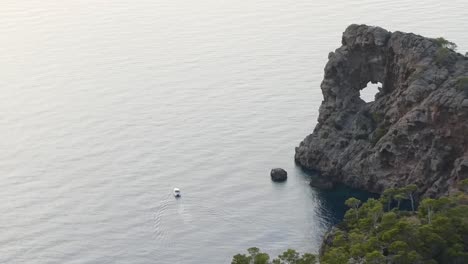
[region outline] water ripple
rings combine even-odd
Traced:
[[[457,0],[447,3],[431,0],[422,4],[412,1],[293,1],[289,0],[223,1],[93,1],[92,5],[81,2],[4,0],[0,5],[1,72],[0,85],[0,173],[0,263],[229,263],[231,256],[251,246],[259,246],[274,255],[289,247],[317,253],[324,232],[336,219],[342,201],[331,194],[327,196],[307,186],[308,176],[296,168],[292,159],[295,145],[313,129],[322,97],[319,89],[328,52],[340,44],[342,31],[349,23],[364,23],[436,37],[442,36],[458,44],[461,53],[467,52],[468,38],[462,25],[468,25],[465,0]],[[272,184],[268,175],[270,168],[279,166],[287,169],[290,176],[286,184]],[[170,194],[175,185],[182,189],[182,198],[177,200]]]

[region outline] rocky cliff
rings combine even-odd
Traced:
[[[468,58],[453,51],[450,43],[442,39],[431,39],[409,33],[391,32],[381,28],[362,25],[350,25],[343,34],[342,46],[330,54],[321,86],[324,99],[320,107],[318,122],[312,134],[306,137],[296,149],[295,159],[297,163],[306,168],[320,171],[322,176],[334,181],[374,192],[380,192],[386,188],[415,183],[419,188],[420,194],[430,196],[448,193],[459,180],[468,178]],[[375,97],[375,101],[367,103],[360,98],[360,92],[370,81],[383,83]]]

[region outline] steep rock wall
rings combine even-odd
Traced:
[[[306,137],[296,149],[295,159],[298,164],[306,168],[320,171],[323,177],[355,187],[375,192],[380,192],[389,187],[403,186],[412,183],[418,185],[420,194],[432,196],[450,192],[459,180],[468,178],[468,86],[468,58],[444,47],[439,41],[409,33],[395,32],[391,33],[382,28],[363,25],[350,25],[343,34],[342,46],[330,54],[321,86],[324,99],[320,107],[318,122],[312,134]],[[383,83],[374,101],[367,103],[360,98],[360,92],[370,81]]]

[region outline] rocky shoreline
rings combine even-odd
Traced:
[[[339,182],[358,188],[379,193],[388,188],[404,186],[408,184],[417,184],[419,195],[434,196],[450,193],[459,181],[468,178],[468,58],[454,51],[453,44],[442,39],[432,39],[410,33],[390,32],[382,28],[363,25],[350,25],[343,34],[342,46],[335,51],[330,53],[321,87],[324,99],[320,107],[318,122],[312,134],[306,137],[296,149],[295,160],[302,167],[319,171],[324,179],[334,182]],[[383,84],[373,102],[367,103],[360,98],[360,91],[370,82]]]

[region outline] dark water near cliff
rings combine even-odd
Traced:
[[[341,33],[351,22],[377,24],[392,30],[414,31],[429,36],[442,36],[459,44],[461,52],[468,48],[466,1],[441,2],[433,0],[422,3],[403,1],[214,1],[146,0],[136,1],[73,1],[43,0],[39,1],[3,0],[0,4],[0,149],[0,263],[228,263],[232,255],[250,246],[258,246],[275,255],[290,246],[302,251],[317,252],[323,232],[343,213],[342,202],[350,190],[342,188],[332,193],[318,192],[307,185],[307,175],[295,167],[293,160],[294,148],[314,127],[322,98],[319,87],[328,53],[340,45]],[[289,171],[289,180],[283,184],[272,184],[268,176],[270,167],[283,167]],[[175,185],[182,189],[183,199],[174,200],[170,192]]]

